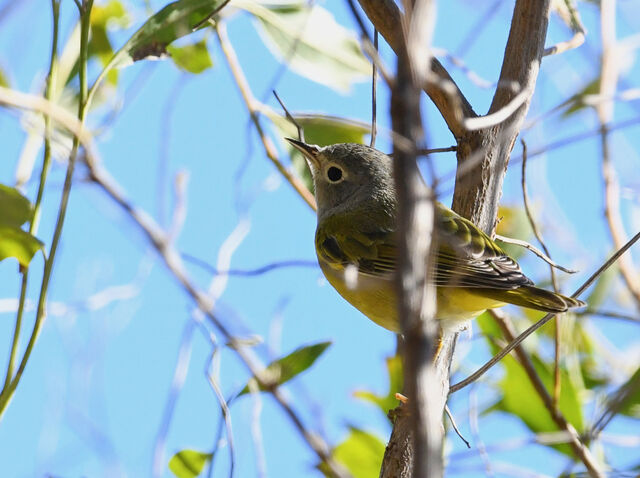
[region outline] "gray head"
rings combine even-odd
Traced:
[[[373,148],[364,145],[352,143],[342,143],[321,147],[304,143],[290,138],[285,138],[303,154],[310,168],[313,177],[318,208],[318,218],[344,210],[354,210],[362,208],[368,209],[376,203],[392,209],[395,204],[395,195],[392,160],[389,156]]]

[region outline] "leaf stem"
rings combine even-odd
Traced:
[[[45,263],[34,326],[24,354],[15,375],[8,385],[4,387],[0,396],[0,418],[4,412],[20,380],[42,327],[46,309],[46,302],[48,287],[52,272],[57,249],[63,228],[71,188],[74,169],[80,142],[76,135],[70,154],[53,237],[50,250]],[[79,80],[80,84],[78,114],[79,122],[83,123],[86,112],[87,78],[88,47],[90,24],[90,14],[93,4],[93,0],[83,0],[81,4],[77,3],[79,10],[81,27]]]
[[[51,151],[50,143],[51,131],[51,119],[48,115],[44,115],[44,124],[45,130],[43,162],[38,189],[31,220],[29,226],[29,233],[35,235],[38,229],[43,192],[50,167]],[[24,310],[28,280],[28,265],[22,269],[22,277],[19,301],[13,338],[7,370],[3,388],[3,392],[9,385],[13,377]],[[46,100],[51,101],[55,87],[54,83],[57,72],[57,55],[59,24],[60,0],[51,0],[53,27],[50,61],[45,94]]]

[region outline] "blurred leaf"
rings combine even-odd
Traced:
[[[306,142],[323,146],[338,143],[364,143],[365,135],[370,133],[370,128],[351,120],[337,117],[315,114],[307,114],[303,115],[294,115],[297,122],[303,128]],[[313,192],[313,182],[310,171],[302,154],[282,138],[287,137],[297,138],[297,131],[294,125],[285,117],[277,113],[273,109],[266,107],[261,110],[273,123],[278,130],[282,141],[290,155],[291,161],[297,174],[303,181],[309,190]]]
[[[320,342],[322,343],[299,347],[291,353],[269,364],[263,373],[268,382],[274,385],[282,385],[310,367],[332,342]],[[242,390],[239,395],[243,395],[250,392],[248,384]],[[257,389],[264,390],[264,388],[257,385]]]
[[[361,390],[354,393],[355,396],[363,400],[368,401],[378,406],[378,407],[386,417],[389,411],[399,406],[394,394],[402,392],[403,386],[403,374],[401,357],[397,355],[386,358],[387,369],[389,380],[389,389],[386,395],[378,395],[370,391]]]
[[[177,478],[195,478],[201,473],[205,465],[212,459],[212,454],[187,449],[177,453],[169,460],[169,468]]]
[[[89,45],[89,57],[94,56],[98,57],[104,67],[109,63],[114,53],[111,42],[108,36],[108,29],[110,25],[115,24],[123,28],[127,26],[128,22],[128,16],[126,10],[120,1],[116,0],[112,0],[105,4],[94,6],[91,11],[91,37]],[[113,85],[117,84],[117,70],[111,70],[107,78],[108,82]]]
[[[15,188],[0,184],[0,225],[9,226],[20,226],[32,218],[33,211],[33,207],[29,200],[25,197]]]
[[[581,90],[568,99],[563,105],[568,105],[569,107],[563,112],[562,117],[566,119],[587,106],[583,101],[585,96],[598,94],[600,90],[600,79],[599,77],[588,84]]]
[[[301,76],[343,92],[348,91],[352,83],[363,80],[371,75],[371,65],[361,52],[359,43],[355,34],[338,24],[331,13],[316,4],[310,8],[302,3],[292,3],[285,5],[262,5],[256,2],[247,0],[235,0],[234,5],[251,13],[258,19],[265,42],[272,52]]]
[[[194,74],[198,74],[212,67],[213,63],[209,54],[205,40],[201,40],[196,43],[179,47],[175,46],[169,46],[168,51],[175,64],[180,68],[186,71]]]
[[[368,478],[375,477],[379,475],[385,450],[385,445],[379,438],[372,434],[354,427],[350,427],[350,432],[348,437],[344,441],[334,448],[333,453],[335,460],[344,465],[354,478]],[[327,476],[331,476],[321,464],[318,468]]]
[[[534,433],[558,431],[558,427],[553,420],[549,411],[535,389],[521,364],[511,355],[507,355],[501,362],[506,373],[498,385],[503,397],[495,404],[489,408],[485,412],[500,410],[518,417]],[[565,370],[561,370],[562,387],[558,403],[559,409],[567,420],[581,433],[584,429],[584,421],[582,411],[582,401],[580,397],[582,390],[578,390],[570,375]],[[552,365],[544,363],[536,354],[529,354],[538,375],[548,391],[553,390],[553,374]],[[486,312],[477,323],[485,334],[492,336],[501,336],[498,326]],[[570,446],[566,444],[552,445],[552,447],[559,451],[573,457],[573,452]],[[491,343],[492,354],[499,350]]]
[[[149,57],[160,57],[167,54],[167,46],[177,39],[191,33],[194,27],[213,12],[222,6],[228,0],[178,0],[167,5],[148,19],[129,39],[111,59],[96,81],[96,85],[114,68],[126,66],[136,61]]]
[[[43,248],[43,243],[29,233],[15,226],[0,225],[0,261],[10,257],[16,258],[22,267],[28,266],[36,252]]]
[[[3,87],[10,87],[10,85],[8,77],[4,71],[4,70],[0,68],[0,86]]]
[[[527,241],[534,235],[523,207],[507,206],[500,206],[497,218],[501,218],[496,229],[497,234],[507,237]],[[517,260],[526,252],[526,249],[520,246],[508,243],[500,242],[500,245],[508,255]]]
[[[588,310],[597,310],[607,299],[611,297],[611,289],[614,284],[619,272],[618,266],[615,263],[603,272],[598,278],[591,292],[585,301],[588,305]]]
[[[623,386],[626,392],[624,398],[618,406],[619,412],[625,415],[640,419],[640,367],[635,372]]]

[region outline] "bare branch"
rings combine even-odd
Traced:
[[[290,113],[281,99],[275,90],[273,90],[273,94],[285,113],[286,118],[296,127],[298,135],[298,139],[303,142],[305,141],[304,130],[297,121]]]
[[[234,337],[229,328],[215,315],[211,311],[211,301],[209,295],[198,288],[188,275],[184,267],[179,254],[171,245],[166,235],[154,220],[144,211],[136,207],[127,200],[120,187],[100,165],[87,163],[92,181],[96,184],[119,206],[129,215],[149,240],[160,256],[171,273],[184,290],[194,301],[199,309],[220,332],[226,341],[234,343]],[[232,348],[261,386],[265,387],[272,395],[283,411],[321,462],[326,463],[333,477],[347,477],[348,475],[341,466],[336,463],[326,442],[317,434],[307,428],[279,389],[269,384],[268,378],[263,376],[263,367],[253,352],[246,347],[238,346]]]
[[[531,383],[547,409],[553,420],[560,429],[568,433],[569,440],[569,444],[576,455],[585,466],[592,478],[603,478],[605,475],[600,470],[599,465],[591,454],[588,448],[581,440],[577,431],[565,418],[555,405],[554,400],[548,392],[529,357],[522,346],[519,345],[515,347],[515,354],[523,367]],[[507,316],[498,310],[490,310],[490,314],[494,317],[506,339],[510,342],[514,342],[515,334],[511,323]]]
[[[501,242],[508,243],[516,245],[523,247],[532,252],[540,258],[549,264],[552,268],[556,268],[566,273],[573,274],[577,272],[576,270],[572,270],[564,267],[556,263],[551,259],[544,253],[531,244],[525,241],[512,238],[496,234],[494,238]]]
[[[549,313],[542,318],[523,332],[491,359],[475,372],[463,380],[451,386],[450,393],[454,393],[480,378],[485,373],[519,345],[530,335],[552,319],[557,314]],[[574,292],[571,297],[576,298],[580,296],[585,290],[593,284],[600,275],[614,263],[632,246],[640,239],[640,231],[619,250],[613,255]]]
[[[232,46],[228,39],[224,23],[219,22],[215,28],[221,48],[234,79],[249,112],[251,118],[263,144],[267,156],[272,162],[276,168],[300,196],[312,209],[316,209],[315,199],[311,193],[302,182],[287,169],[278,158],[277,152],[272,142],[266,135],[260,123],[258,113],[259,109],[254,98],[245,76]]]
[[[465,132],[461,122],[464,118],[471,118],[477,116],[470,104],[441,63],[436,59],[431,58],[431,74],[424,86],[424,90],[428,95],[441,113],[453,135],[457,138],[463,136]],[[360,5],[370,20],[397,55],[403,47],[402,28],[402,14],[393,0],[359,0]]]
[[[445,406],[444,410],[451,423],[451,425],[457,435],[465,444],[469,450],[471,447],[469,441],[465,439],[465,438],[460,431],[452,414],[447,404]]]

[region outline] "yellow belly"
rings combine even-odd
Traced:
[[[337,270],[320,260],[321,269],[329,282],[340,294],[346,300],[375,323],[387,329],[397,333],[400,328],[397,311],[397,298],[393,277],[385,278],[373,277],[357,273],[350,282],[345,279],[345,270]],[[470,289],[454,287],[436,287],[436,317],[440,322],[441,327],[445,329],[454,328],[461,328],[465,322],[478,316],[487,309],[503,306],[505,303],[476,294]]]

